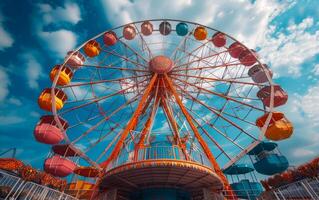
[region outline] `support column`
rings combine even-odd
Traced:
[[[121,134],[121,136],[108,159],[104,162],[99,165],[103,168],[106,168],[115,157],[117,157],[123,145],[125,140],[129,133],[131,131],[136,127],[137,123],[143,109],[144,105],[144,104],[149,96],[149,95],[153,88],[154,84],[157,79],[157,74],[154,74],[141,99],[132,117],[124,130]]]
[[[183,104],[177,92],[173,83],[166,73],[165,75],[164,73],[164,77],[167,83],[170,90],[174,96],[177,103],[190,126],[196,138],[200,144],[206,155],[210,161],[213,166],[216,173],[221,179],[224,185],[224,190],[226,190],[227,194],[227,196],[230,196],[229,200],[230,199],[237,199],[230,186],[227,179],[223,173],[214,157],[209,148],[207,144],[201,136],[201,135],[194,124],[192,120],[192,118]]]

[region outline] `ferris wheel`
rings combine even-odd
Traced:
[[[90,39],[66,55],[64,62],[54,67],[50,74],[52,86],[43,90],[38,100],[40,108],[48,112],[36,126],[35,137],[40,142],[52,145],[53,155],[45,161],[45,170],[57,176],[64,177],[74,173],[75,179],[82,177],[98,178],[101,174],[124,164],[150,159],[169,159],[189,160],[215,169],[219,172],[233,164],[266,138],[272,140],[280,140],[288,138],[292,132],[288,121],[282,113],[275,112],[275,108],[286,103],[288,97],[283,89],[272,81],[272,73],[266,64],[260,61],[256,51],[250,49],[232,37],[218,30],[196,23],[178,20],[161,19],[135,22],[108,30]],[[287,127],[278,132],[278,126],[271,126],[279,121]],[[220,177],[224,175],[216,173]]]

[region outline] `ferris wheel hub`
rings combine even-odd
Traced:
[[[162,74],[170,72],[173,68],[174,66],[174,62],[169,58],[165,56],[161,55],[160,55],[153,58],[149,61],[149,70],[155,73]]]

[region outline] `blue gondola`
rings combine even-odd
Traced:
[[[185,36],[188,32],[188,25],[185,23],[182,22],[176,25],[176,31],[177,35],[181,36]]]
[[[248,153],[253,159],[253,164],[256,171],[262,174],[267,175],[271,175],[285,171],[288,167],[289,163],[286,157],[280,154],[280,153],[277,149],[277,144],[272,142],[262,142],[259,144],[253,149]]]
[[[231,175],[240,174],[244,174],[254,171],[254,168],[253,168],[246,164],[235,164],[237,165],[232,165],[232,166],[228,168],[223,171],[226,174]]]
[[[260,183],[258,182],[257,181],[256,176],[255,179],[252,175],[252,181],[248,180],[245,175],[245,174],[254,172],[254,168],[246,164],[236,164],[224,170],[224,174],[232,176],[235,175],[237,176],[238,182],[234,182],[234,181],[230,184],[232,188],[236,194],[238,198],[245,199],[255,200],[263,191],[263,189]],[[242,176],[246,178],[239,181],[239,176]],[[233,177],[230,179],[233,180]]]
[[[262,185],[258,182],[252,182],[246,179],[242,180],[238,181],[240,182],[230,184],[233,190],[234,190],[238,198],[247,199],[248,199],[252,200],[257,198],[263,191]]]

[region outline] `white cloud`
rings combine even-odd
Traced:
[[[19,99],[14,97],[10,97],[8,100],[9,103],[17,106],[21,106],[22,104],[22,103]]]
[[[1,51],[5,49],[6,48],[11,47],[13,43],[13,39],[11,35],[6,31],[1,23],[0,24],[0,36],[1,34],[0,41],[0,49]]]
[[[318,104],[319,100],[319,84],[309,88],[305,96],[304,95],[300,103],[302,109],[309,119],[311,119],[311,125],[319,128],[319,108]]]
[[[315,154],[315,152],[310,150],[304,149],[298,148],[300,149],[297,149],[293,150],[293,156],[298,158],[302,158],[310,156],[314,156]]]
[[[2,51],[6,48],[8,48],[12,46],[14,41],[10,33],[6,30],[5,29],[3,24],[3,20],[4,22],[1,12],[0,15],[0,37],[1,35],[0,40],[0,51]]]
[[[46,24],[64,22],[68,22],[73,24],[77,24],[81,19],[81,14],[79,6],[76,3],[66,2],[64,6],[65,7],[58,7],[54,9],[48,4],[40,4],[39,6],[41,14],[42,12],[43,18],[43,22]]]
[[[319,76],[319,64],[316,64],[313,69],[312,72],[313,74]]]
[[[39,87],[38,81],[42,74],[42,68],[39,62],[34,55],[34,54],[27,53],[22,55],[21,54],[22,59],[26,66],[26,77],[28,82],[28,86],[32,89],[38,89]]]
[[[261,49],[260,53],[262,58],[263,58],[270,64],[276,74],[280,76],[293,76],[297,77],[301,75],[302,64],[307,60],[319,53],[319,31],[312,33],[306,31],[311,27],[314,26],[313,18],[308,17],[298,24],[291,24],[286,30],[287,34],[282,32],[275,34],[274,29],[269,29],[265,39],[260,45]]]
[[[0,84],[0,102],[4,100],[5,100],[5,99],[9,93],[9,89],[8,88],[10,84],[10,81],[7,73],[1,65],[0,68],[0,81],[1,79]]]
[[[30,116],[37,118],[39,118],[41,116],[38,112],[32,111],[30,112]]]
[[[50,51],[54,53],[53,55],[57,54],[57,56],[61,56],[59,57],[65,56],[67,52],[75,47],[77,39],[77,36],[71,31],[63,29],[60,29],[60,30],[52,32],[39,32],[38,34],[41,39],[41,40]]]
[[[279,146],[283,153],[288,156],[289,160],[295,163],[301,163],[314,157],[314,154],[318,154],[319,136],[319,109],[318,105],[319,99],[319,81],[318,83],[310,87],[305,94],[306,95],[301,96],[300,94],[292,94],[290,98],[291,99],[285,107],[279,109],[284,112],[287,117],[293,124],[295,128],[294,133],[290,139],[280,142]]]
[[[17,116],[0,116],[0,126],[6,126],[20,123],[25,121],[27,119]]]
[[[58,25],[65,23],[70,23],[68,24],[74,25],[78,23],[81,19],[81,14],[79,6],[75,3],[66,2],[64,7],[58,7],[54,8],[48,4],[38,4],[39,9],[38,14],[34,16],[35,28],[36,32],[40,39],[41,43],[43,43],[43,46],[53,53],[52,55],[60,57],[64,56],[68,51],[74,48],[77,42],[77,37],[75,33],[69,30],[62,28],[57,30],[51,31],[45,31],[44,27],[51,24]]]
[[[158,18],[167,18],[188,20],[196,22],[219,29],[232,35],[249,46],[254,47],[263,39],[269,23],[272,19],[284,10],[289,8],[292,3],[279,3],[275,0],[263,0],[257,1],[253,4],[248,1],[226,0],[228,1],[215,1],[212,5],[212,1],[208,0],[197,1],[185,0],[177,0],[173,1],[169,0],[154,1],[146,0],[141,0],[132,2],[128,0],[121,0],[117,1],[107,0],[101,0],[106,15],[110,22],[115,26],[134,21]]]
[[[311,17],[306,18],[298,24],[291,22],[289,26],[281,32],[275,33],[275,26],[270,25],[273,19],[289,9],[296,5],[295,1],[260,0],[253,3],[249,1],[239,1],[231,0],[214,2],[214,6],[210,0],[199,1],[179,0],[174,1],[168,0],[155,1],[143,0],[136,1],[124,0],[117,1],[105,0],[101,0],[106,16],[113,25],[116,26],[134,21],[157,18],[166,18],[179,19],[193,21],[221,30],[231,35],[251,48],[255,48],[257,46],[261,48],[260,55],[262,60],[271,65],[275,73],[275,77],[282,76],[287,76],[298,77],[302,73],[301,66],[304,62],[319,53],[319,31],[313,32],[308,32],[308,29],[314,26],[318,26]]]

